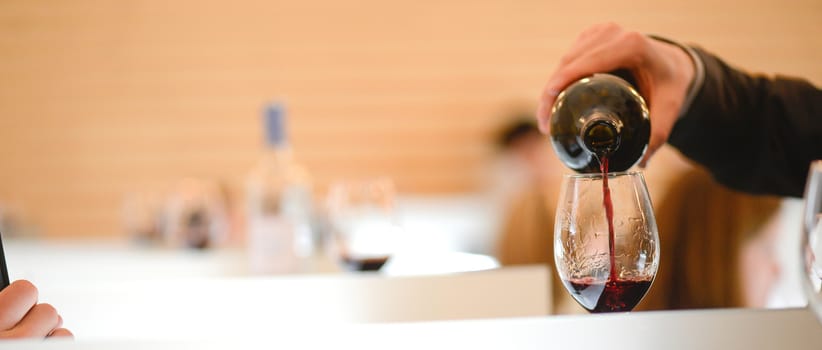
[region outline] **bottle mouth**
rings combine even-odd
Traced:
[[[603,178],[603,174],[598,172],[593,173],[571,173],[563,174],[563,178],[577,180],[577,179],[588,180],[599,180]],[[622,177],[640,177],[644,178],[643,172],[639,170],[630,170],[626,171],[612,172],[607,173],[607,178],[612,179]]]
[[[621,131],[622,127],[621,122],[610,113],[603,113],[595,111],[590,116],[581,128],[580,137],[583,142],[583,147],[589,152],[599,156],[607,155],[616,151],[619,147],[621,139]]]

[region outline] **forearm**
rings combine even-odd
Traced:
[[[801,197],[810,160],[822,158],[822,92],[806,81],[782,77],[770,78],[754,76],[732,68],[714,56],[700,49],[694,49],[704,68],[704,80],[693,100],[675,124],[668,141],[686,156],[707,167],[718,181],[732,188],[751,193],[765,193]]]

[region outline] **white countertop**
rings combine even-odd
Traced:
[[[141,250],[130,246],[77,244],[73,245],[11,241],[6,247],[12,278],[31,278],[41,289],[41,301],[53,303],[65,317],[65,325],[77,334],[75,342],[43,341],[0,342],[0,349],[119,349],[332,348],[381,349],[392,348],[515,349],[567,348],[572,349],[822,349],[822,326],[806,309],[643,312],[604,315],[546,316],[550,273],[543,265],[472,272],[397,277],[377,274],[330,273],[274,276],[249,276],[242,256],[231,252],[185,252],[165,250]],[[456,256],[456,261],[486,264],[475,256]],[[451,261],[445,254],[440,262]]]
[[[217,333],[198,339],[176,340],[130,340],[55,342],[31,341],[0,343],[0,349],[34,350],[45,349],[123,349],[358,349],[523,349],[606,349],[611,350],[672,349],[822,349],[822,326],[806,309],[764,310],[749,310],[737,309],[710,311],[645,312],[604,315],[590,315],[412,323],[343,325],[317,327],[277,325],[260,334],[251,334],[245,337],[222,337]]]
[[[311,325],[537,316],[549,314],[550,272],[545,265],[495,269],[496,262],[487,256],[450,252],[394,256],[380,273],[352,273],[341,271],[332,260],[319,258],[307,261],[306,273],[259,275],[249,273],[247,257],[240,251],[190,251],[138,247],[110,242],[65,242],[9,241],[5,249],[12,279],[28,278],[40,289],[40,301],[53,304],[60,311],[65,326],[74,332],[78,340],[123,339],[195,339],[212,333],[240,337],[263,332],[273,325]]]

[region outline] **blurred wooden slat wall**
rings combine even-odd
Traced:
[[[405,193],[459,192],[477,189],[478,175],[492,155],[490,138],[512,107],[531,109],[543,82],[578,32],[590,24],[611,19],[632,28],[698,43],[749,69],[805,76],[818,85],[822,83],[822,3],[818,0],[784,1],[743,0],[633,1],[458,0],[450,1],[314,0],[246,1],[185,0],[75,1],[3,0],[0,4],[0,201],[19,207],[50,236],[115,235],[122,231],[120,210],[125,192],[165,187],[182,177],[191,176],[224,181],[236,191],[260,150],[259,112],[263,102],[275,98],[286,101],[291,117],[291,133],[297,156],[311,170],[320,186],[337,177],[392,175]]]

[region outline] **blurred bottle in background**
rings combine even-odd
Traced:
[[[248,249],[252,273],[285,273],[299,271],[301,260],[309,257],[314,253],[317,240],[312,225],[312,195],[311,180],[307,171],[294,160],[286,132],[286,111],[281,103],[273,103],[266,106],[264,114],[265,138],[266,145],[265,152],[258,163],[248,176],[246,190],[247,201],[246,208],[248,239]]]

